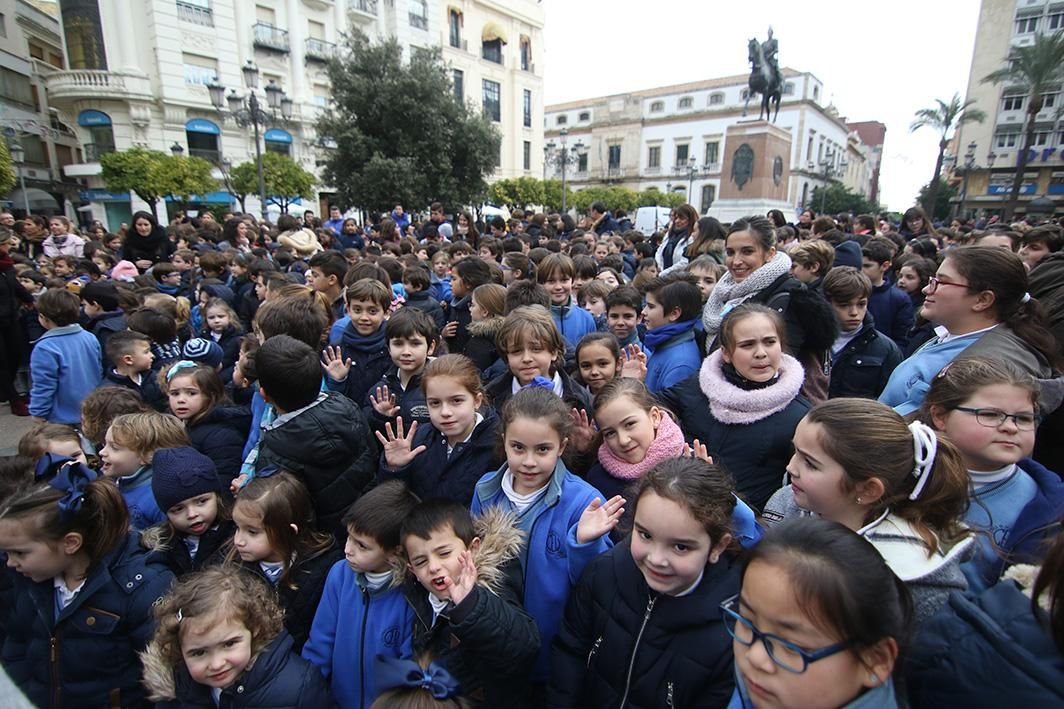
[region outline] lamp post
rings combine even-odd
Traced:
[[[30,209],[29,202],[24,180],[24,176],[22,168],[25,157],[25,151],[20,143],[16,142],[8,148],[12,161],[16,167],[21,193],[22,193],[25,217],[30,217]]]
[[[689,204],[693,205],[693,182],[695,178],[709,173],[708,167],[699,168],[697,165],[697,159],[693,156],[688,158],[687,165],[677,165],[675,169],[675,175],[680,178],[687,176],[688,180],[687,200]]]
[[[287,122],[292,116],[293,100],[286,96],[283,90],[272,81],[263,89],[266,95],[266,106],[261,105],[257,92],[259,84],[259,70],[252,60],[248,60],[242,71],[244,83],[248,91],[247,96],[240,96],[234,88],[227,96],[225,92],[225,86],[216,81],[211,82],[208,86],[211,102],[223,118],[230,117],[241,127],[253,126],[261,215],[266,219],[266,201],[262,151],[260,144],[260,128],[277,119],[279,108],[281,119]]]
[[[563,128],[560,132],[560,145],[556,145],[552,140],[545,145],[545,163],[550,162],[560,167],[562,179],[562,213],[567,213],[567,170],[569,163],[579,160],[579,152],[585,147],[580,139],[570,148],[568,144],[568,128]]]
[[[184,147],[175,141],[170,147],[170,150],[173,156],[176,157],[183,155],[184,151]]]
[[[807,168],[812,171],[819,167],[819,174],[823,182],[821,189],[821,201],[819,212],[823,214],[826,198],[826,190],[828,183],[844,170],[848,165],[848,161],[844,158],[836,164],[836,152],[833,148],[829,148],[824,154],[824,158],[817,164],[810,161]]]

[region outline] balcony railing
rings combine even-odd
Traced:
[[[305,55],[307,59],[320,60],[324,61],[333,57],[336,52],[336,44],[319,39],[313,38],[307,38],[305,44]]]
[[[378,0],[348,0],[348,10],[350,12],[367,16],[376,17],[377,11]]]
[[[424,30],[428,30],[428,21],[427,17],[412,12],[408,14],[409,24],[413,27]]]
[[[98,162],[101,155],[116,152],[115,145],[88,143],[83,145],[83,152],[84,156],[83,160],[85,163]]]
[[[258,21],[253,26],[254,37],[253,42],[256,47],[260,47],[277,51],[286,52],[290,51],[288,31],[276,27],[269,23]]]
[[[213,164],[220,164],[222,157],[221,151],[217,150],[190,148],[189,153],[190,156],[198,157],[204,159]]]
[[[117,99],[135,98],[145,100],[153,100],[152,88],[148,77],[130,72],[98,70],[68,70],[64,71],[54,71],[45,75],[46,87],[50,101],[74,100],[88,98],[100,98]]]
[[[193,24],[210,27],[214,26],[212,11],[209,7],[203,7],[183,2],[177,0],[176,5],[179,20]]]

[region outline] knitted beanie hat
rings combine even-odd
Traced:
[[[155,453],[152,462],[152,490],[159,509],[164,512],[179,503],[190,498],[221,490],[214,461],[191,447],[184,447],[158,449]]]
[[[182,352],[184,358],[200,363],[213,368],[217,368],[222,363],[223,355],[223,350],[220,345],[212,340],[204,338],[192,338],[184,346]]]

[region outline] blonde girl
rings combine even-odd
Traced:
[[[499,353],[496,346],[495,339],[503,323],[505,310],[506,288],[494,283],[480,285],[474,289],[470,306],[471,321],[467,328],[469,338],[462,354],[468,356],[481,372],[484,379],[496,369],[501,371],[503,367],[499,360]]]
[[[226,301],[220,298],[210,298],[203,310],[204,325],[199,336],[217,343],[223,349],[222,366],[223,371],[232,367],[240,356],[240,340],[243,333],[238,315]]]
[[[327,683],[317,668],[298,655],[291,638],[282,625],[283,611],[268,587],[237,567],[222,567],[194,573],[182,579],[155,609],[156,629],[147,650],[143,653],[144,681],[151,699],[162,704],[186,706],[223,706],[235,708],[273,706],[311,709],[334,705]]]

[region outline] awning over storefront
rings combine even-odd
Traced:
[[[189,120],[186,124],[186,131],[192,133],[202,133],[216,135],[220,135],[221,131],[215,123],[206,119],[197,118]]]
[[[15,208],[23,208],[27,201],[29,206],[30,210],[56,210],[60,206],[55,198],[49,193],[43,190],[35,188],[26,188],[24,198],[22,189],[16,189],[11,192],[7,198]]]

